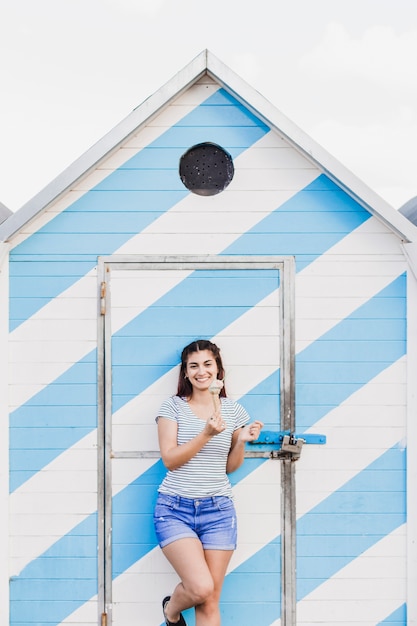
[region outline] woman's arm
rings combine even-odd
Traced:
[[[177,423],[172,420],[161,417],[158,418],[158,434],[159,444],[162,460],[168,470],[173,470],[183,465],[196,455],[212,437],[223,431],[220,425],[220,412],[216,412],[211,419],[207,420],[205,427],[198,435],[184,444],[178,445],[177,439],[178,427]]]
[[[259,421],[254,421],[254,422],[233,432],[231,447],[226,464],[226,472],[231,473],[238,469],[242,464],[244,460],[245,442],[254,441],[259,438],[260,431],[263,427],[263,423]]]

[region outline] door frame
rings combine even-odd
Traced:
[[[175,270],[186,270],[265,269],[277,269],[280,273],[279,295],[280,335],[280,429],[295,433],[295,258],[291,256],[280,257],[273,256],[155,255],[116,255],[98,257],[97,275],[98,283],[97,339],[98,387],[98,622],[101,626],[112,626],[112,572],[111,535],[112,497],[111,454],[112,393],[111,384],[112,367],[111,348],[111,297],[110,278],[112,269]],[[295,465],[291,459],[282,459],[281,476],[281,626],[296,626],[296,532]],[[158,457],[158,451],[149,451],[150,455]]]

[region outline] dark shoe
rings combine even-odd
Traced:
[[[162,604],[163,612],[166,626],[187,626],[187,625],[181,613],[180,616],[179,620],[175,622],[171,622],[166,618],[165,613],[165,607],[169,600],[170,600],[171,596],[167,596],[163,599]]]

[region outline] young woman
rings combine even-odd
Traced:
[[[219,599],[228,564],[236,547],[237,532],[231,485],[227,474],[234,471],[243,463],[245,443],[257,439],[263,424],[257,420],[248,425],[249,417],[243,406],[227,398],[224,385],[215,382],[224,380],[224,370],[219,348],[208,340],[198,340],[185,347],[182,353],[177,393],[162,404],[157,420],[161,457],[168,471],[159,488],[154,514],[154,523],[159,545],[181,580],[170,596],[163,598],[163,609],[166,626],[186,626],[181,611],[195,606],[196,626],[220,626]]]

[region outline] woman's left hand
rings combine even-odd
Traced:
[[[239,438],[241,442],[248,442],[257,440],[259,438],[260,432],[264,425],[262,422],[256,420],[250,424],[242,428],[239,434]]]

